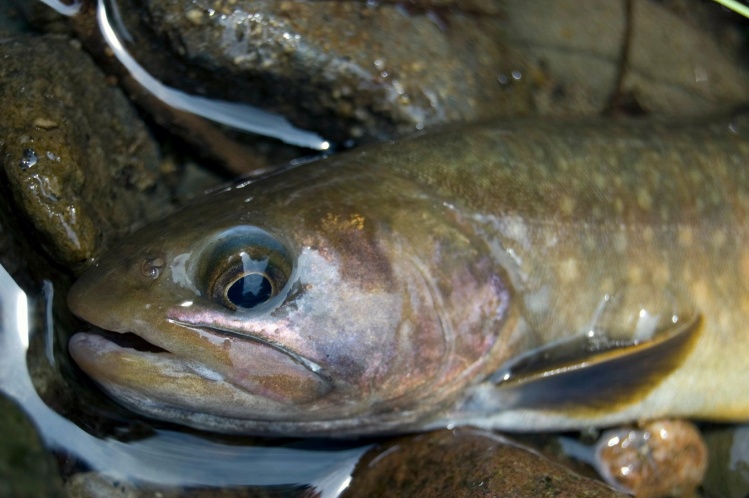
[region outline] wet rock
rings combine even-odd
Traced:
[[[25,0],[0,0],[0,9],[6,5],[11,18],[18,17],[23,24],[17,26],[24,29],[21,30],[28,33],[32,27],[46,33],[63,34],[69,35],[73,33],[73,29],[67,18],[50,7],[40,1],[35,0],[31,1]]]
[[[114,53],[104,40],[96,19],[94,4],[87,4],[80,13],[71,19],[77,38],[108,75],[108,81],[115,82],[123,89],[133,103],[143,110],[160,128],[161,141],[168,141],[181,156],[188,155],[191,161],[200,160],[203,167],[210,165],[214,173],[213,183],[221,176],[224,182],[228,178],[246,174],[259,174],[275,168],[309,152],[264,136],[245,133],[226,127],[192,113],[173,107],[154,95],[151,91],[140,84],[136,78],[119,62]],[[179,67],[179,61],[165,51],[155,50],[157,54],[163,55],[158,64]],[[124,13],[131,16],[138,12],[129,10]],[[128,22],[128,30],[138,31]]]
[[[697,428],[690,422],[683,420],[661,420],[645,423],[636,430],[616,430],[605,433],[598,444],[597,455],[599,471],[611,481],[617,483],[620,488],[640,498],[656,498],[674,496],[689,496],[694,494],[704,477],[707,466],[707,448]]]
[[[632,0],[631,19],[627,17],[626,2],[607,2],[596,4],[596,8],[571,0],[554,2],[511,0],[506,5],[507,15],[506,34],[507,42],[525,62],[525,72],[536,73],[543,69],[547,81],[540,85],[534,100],[539,113],[578,112],[599,112],[606,109],[614,92],[631,95],[645,111],[681,115],[707,112],[744,103],[749,86],[749,80],[743,67],[740,26],[726,23],[720,5],[701,6],[703,17],[698,25],[690,15],[680,16],[668,10],[661,3],[648,0]],[[721,24],[720,39],[716,31],[705,31],[705,24]],[[543,88],[549,90],[545,98]],[[568,98],[556,98],[561,94]]]
[[[182,488],[174,486],[161,486],[149,484],[135,484],[122,479],[113,478],[99,473],[89,472],[74,475],[66,484],[66,491],[71,498],[287,498],[291,496],[296,496],[312,498],[319,495],[313,491],[302,486],[279,489],[255,487],[197,488]]]
[[[549,496],[568,497],[609,497],[622,496],[602,483],[576,474],[533,451],[520,446],[494,433],[468,428],[452,431],[442,431],[395,439],[372,450],[358,464],[351,484],[343,496],[347,497],[402,496],[422,497],[443,496],[507,496],[530,497]]]
[[[38,279],[31,276],[31,268],[43,268],[49,264],[49,260],[35,251],[35,245],[24,236],[24,229],[17,223],[19,214],[8,195],[0,195],[0,265],[25,289],[30,289],[37,285]],[[0,192],[4,191],[0,184]]]
[[[12,198],[13,221],[55,261],[67,267],[79,270],[115,238],[126,233],[133,224],[152,220],[166,201],[169,192],[164,183],[172,172],[163,170],[156,144],[120,90],[107,84],[105,77],[75,43],[63,37],[37,37],[19,34],[5,39],[0,45],[0,99],[4,110],[0,123],[0,168],[3,178],[3,194]]]
[[[55,458],[43,447],[35,429],[18,407],[5,397],[0,396],[0,452],[0,496],[19,498],[51,498],[64,496],[62,481],[59,475]]]
[[[8,33],[11,32],[22,32],[27,30],[28,28],[25,18],[21,13],[20,9],[22,6],[16,4],[11,0],[0,0],[0,12],[4,12],[0,17],[0,32]]]
[[[120,0],[119,8],[129,35],[136,41],[127,47],[147,69],[165,83],[201,95],[253,104],[285,115],[302,128],[314,130],[330,139],[381,139],[443,122],[534,113],[554,115],[599,113],[609,107],[613,94],[625,95],[645,111],[681,114],[707,111],[742,103],[749,86],[749,81],[738,65],[741,43],[738,37],[723,36],[720,40],[651,1],[635,0],[629,17],[622,1],[602,4],[593,9],[570,0],[560,2],[475,0],[467,3],[442,0],[360,2],[336,1],[295,2],[280,0],[216,0],[198,5],[190,0]],[[729,25],[723,32],[739,32]]]
[[[259,105],[285,115],[302,128],[312,129],[333,140],[352,138],[382,138],[447,121],[472,120],[491,115],[527,113],[532,108],[522,85],[509,92],[498,83],[498,74],[510,74],[519,62],[507,54],[502,42],[503,17],[496,1],[450,2],[376,2],[318,1],[313,2],[225,0],[196,4],[189,0],[171,1],[152,0],[140,2],[119,2],[128,30],[140,43],[134,51],[136,58],[165,83],[196,93]],[[134,12],[143,12],[141,18],[134,18]]]
[[[701,434],[695,425],[688,421],[677,419],[666,419],[643,423],[636,428],[619,428],[608,430],[602,434],[595,445],[589,446],[567,438],[561,438],[562,448],[567,456],[586,462],[596,469],[604,480],[615,488],[639,498],[685,497],[696,496],[696,491],[704,478],[708,462],[708,451]]]
[[[744,498],[749,496],[749,426],[745,425],[712,427],[705,431],[705,440],[710,453],[710,460],[703,486],[704,496],[710,498]]]

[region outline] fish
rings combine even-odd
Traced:
[[[699,119],[586,119],[562,121],[531,119],[463,124],[333,155],[228,186],[131,235],[95,262],[68,292],[68,308],[93,327],[70,337],[69,351],[76,364],[116,401],[143,416],[209,431],[234,434],[353,437],[468,425],[511,431],[551,431],[600,427],[671,416],[727,422],[749,419],[749,170],[749,115],[737,112]]]

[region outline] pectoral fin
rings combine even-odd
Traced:
[[[584,345],[585,338],[559,343],[543,348],[521,358],[508,367],[496,373],[491,379],[502,392],[502,399],[512,399],[512,409],[547,409],[572,411],[582,415],[592,412],[611,411],[640,399],[657,385],[671,372],[680,365],[693,346],[702,326],[702,320],[700,314],[695,314],[658,333],[652,340],[629,344],[615,343],[593,349]]]

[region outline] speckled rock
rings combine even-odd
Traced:
[[[498,82],[499,74],[510,74],[520,62],[507,53],[502,42],[503,17],[497,0],[392,2],[221,0],[197,4],[189,0],[133,0],[120,3],[128,30],[140,44],[130,45],[137,59],[168,84],[194,92],[262,106],[289,117],[300,127],[316,130],[328,139],[383,138],[445,121],[470,120],[497,114],[514,115],[530,112],[531,103],[522,85],[510,91]]]
[[[448,121],[481,119],[490,116],[595,114],[608,109],[614,94],[626,94],[646,111],[680,114],[710,111],[742,103],[749,87],[749,80],[738,64],[742,40],[732,25],[726,25],[721,39],[649,0],[634,0],[630,22],[622,2],[601,3],[593,9],[572,0],[558,2],[478,0],[463,2],[440,0],[360,2],[336,1],[297,2],[282,0],[215,0],[198,4],[190,0],[120,0],[124,23],[136,42],[127,46],[148,70],[168,84],[193,93],[254,104],[285,115],[302,128],[314,130],[330,139],[380,139]]]
[[[446,496],[455,497],[495,496],[534,497],[624,497],[599,481],[580,476],[533,451],[513,443],[495,433],[467,428],[452,431],[441,431],[415,436],[399,438],[384,444],[369,452],[358,464],[351,484],[343,496],[347,498],[358,497],[399,496],[422,497]]]
[[[163,182],[170,172],[162,169],[156,144],[120,90],[107,84],[105,77],[76,43],[62,37],[38,37],[18,34],[5,39],[0,45],[0,101],[4,105],[0,120],[0,169],[3,179],[1,191],[13,199],[14,219],[53,260],[69,268],[80,269],[115,238],[124,234],[132,225],[153,219],[168,198],[168,191]]]
[[[18,407],[4,396],[0,396],[0,452],[0,496],[18,498],[53,498],[65,496],[62,481],[59,475],[54,457],[43,447],[35,429]]]
[[[636,429],[616,429],[604,433],[597,446],[597,468],[607,482],[616,483],[617,487],[640,498],[652,498],[693,496],[704,478],[708,462],[708,451],[699,431],[691,422],[676,419],[646,422]]]

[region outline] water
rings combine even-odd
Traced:
[[[24,149],[22,158],[21,159],[20,166],[22,170],[26,170],[36,165],[38,161],[38,157],[33,149],[28,148]]]

